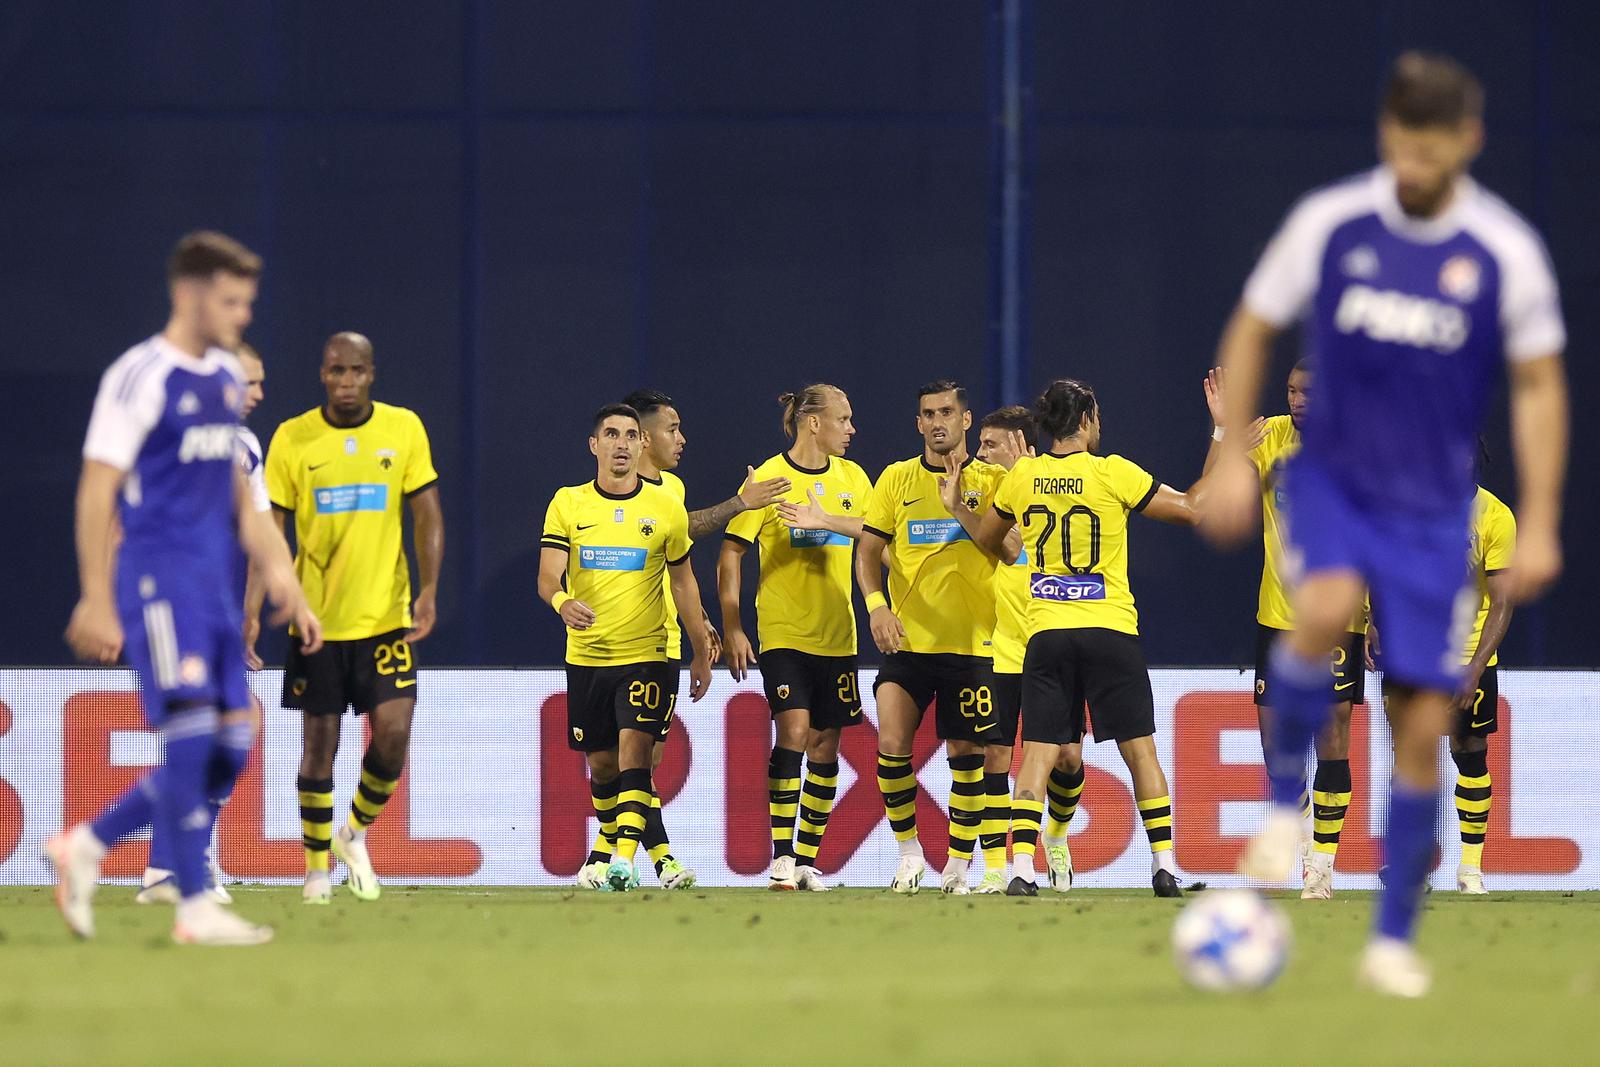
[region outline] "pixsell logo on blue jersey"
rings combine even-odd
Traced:
[[[1072,602],[1105,599],[1104,576],[1096,574],[1082,575],[1053,575],[1034,573],[1031,578],[1031,597],[1035,599],[1058,602]]]
[[[580,548],[579,553],[580,568],[591,570],[622,571],[640,571],[644,569],[647,557],[647,549],[639,547],[621,547],[593,546]]]
[[[315,492],[316,510],[318,514],[332,514],[354,512],[383,512],[387,510],[388,486],[383,484],[357,484],[319,488]]]
[[[825,530],[805,530],[789,529],[791,548],[815,548],[850,545],[850,539],[843,535]]]
[[[908,543],[915,545],[942,544],[971,539],[958,520],[951,519],[915,520],[908,524]]]

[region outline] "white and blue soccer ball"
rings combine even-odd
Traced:
[[[1292,944],[1292,928],[1283,910],[1260,894],[1246,889],[1210,890],[1196,896],[1181,910],[1172,932],[1174,959],[1184,978],[1192,985],[1209,991],[1236,991],[1261,989],[1275,980],[1287,962]]]

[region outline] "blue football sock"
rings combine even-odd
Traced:
[[[119,798],[106,808],[90,824],[91,833],[108,848],[124,838],[151,824],[156,796],[160,786],[159,778],[160,768],[144,776]]]
[[[256,737],[255,725],[247,721],[226,723],[218,732],[207,775],[207,799],[210,810],[210,827],[206,839],[209,844],[214,838],[216,825],[222,809],[231,797],[235,785],[247,762]]]
[[[217,714],[212,708],[178,712],[163,727],[166,757],[164,766],[158,772],[158,793],[155,803],[155,831],[166,839],[180,891],[185,898],[203,892],[207,886],[205,852],[211,820],[210,809],[205,800],[208,770],[216,740]]]
[[[1306,786],[1306,762],[1308,749],[1328,714],[1330,663],[1326,657],[1306,658],[1292,650],[1285,639],[1280,638],[1273,646],[1269,655],[1269,673],[1272,696],[1272,718],[1267,737],[1265,759],[1273,803],[1278,807],[1299,811]]]
[[[1392,786],[1385,851],[1387,870],[1386,882],[1380,896],[1376,925],[1379,935],[1404,940],[1411,940],[1422,899],[1422,888],[1434,855],[1439,802],[1438,789],[1415,790],[1397,782]]]

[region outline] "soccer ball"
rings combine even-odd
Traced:
[[[1258,990],[1270,984],[1282,970],[1288,958],[1292,941],[1291,927],[1283,911],[1257,892],[1241,889],[1206,891],[1187,904],[1174,924],[1172,938],[1175,963],[1187,981],[1198,988],[1214,991]]]

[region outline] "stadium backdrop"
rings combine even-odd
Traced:
[[[422,671],[422,705],[405,780],[371,837],[375,865],[392,883],[570,885],[595,831],[582,759],[567,749],[563,676],[551,670]],[[38,850],[46,836],[100,808],[160,756],[157,739],[142,728],[132,674],[113,670],[0,670],[0,884],[45,882],[49,876]],[[1600,676],[1592,672],[1503,672],[1500,730],[1489,752],[1496,793],[1484,866],[1494,889],[1592,889],[1600,886],[1600,798],[1571,784],[1591,779],[1592,754],[1600,748],[1600,717],[1571,711],[1600,705]],[[709,885],[762,885],[770,858],[765,767],[770,740],[768,711],[758,686],[720,673],[705,700],[682,704],[657,780],[676,853]],[[1250,676],[1235,670],[1155,670],[1159,752],[1173,787],[1177,860],[1188,876],[1228,884],[1239,848],[1266,811]],[[304,874],[293,777],[299,756],[299,715],[278,709],[281,675],[267,670],[252,680],[267,710],[265,732],[220,825],[221,863],[228,876],[248,881],[295,882]],[[1071,843],[1084,886],[1148,886],[1149,856],[1122,763],[1110,744],[1085,747],[1090,775]],[[886,885],[897,855],[872,775],[876,730],[870,722],[845,732],[839,798],[819,863],[834,878],[856,886]],[[1356,790],[1338,861],[1338,886],[1375,887],[1390,747],[1380,708],[1359,708],[1352,728],[1352,766]],[[921,833],[934,869],[944,863],[949,772],[931,729],[923,729],[916,745]],[[338,804],[347,804],[358,774],[362,722],[351,718],[340,753]],[[148,842],[131,840],[111,852],[107,874],[129,880],[142,870]],[[1444,846],[1436,884],[1451,888],[1455,858],[1454,811],[1445,804],[1439,833]]]

